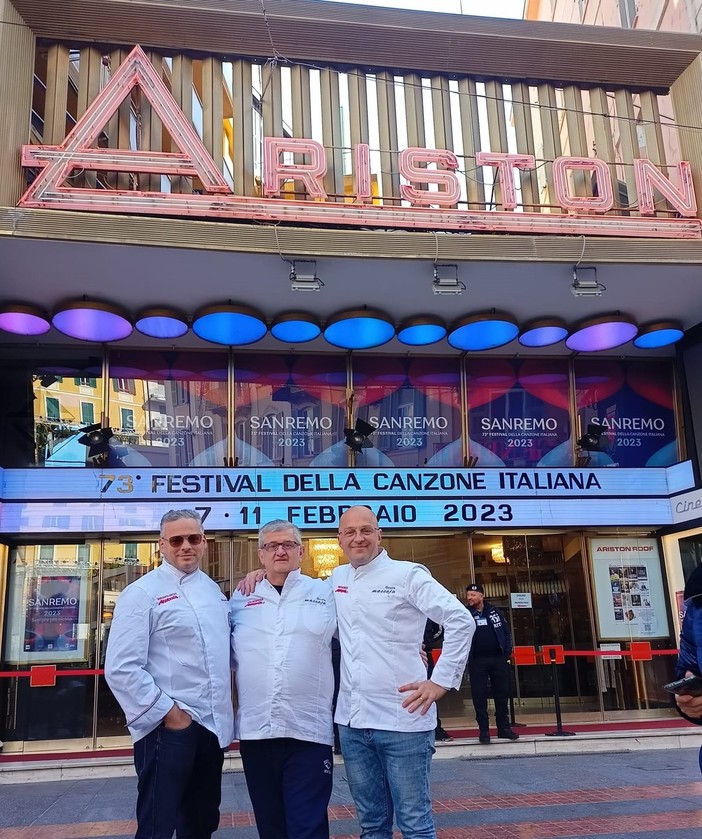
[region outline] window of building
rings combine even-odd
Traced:
[[[121,421],[121,428],[124,430],[134,430],[134,412],[132,409],[122,408],[120,409]]]
[[[619,7],[621,23],[622,27],[629,28],[633,28],[635,25],[638,9],[636,0],[619,0]]]
[[[97,384],[97,379],[89,377],[77,377],[73,379],[76,386],[85,387],[96,388]]]
[[[40,545],[39,548],[39,561],[43,563],[52,562],[54,558],[54,545]]]
[[[113,380],[113,387],[115,392],[124,393],[132,395],[136,395],[136,389],[135,382],[133,379],[117,378]]]
[[[95,418],[94,405],[91,403],[81,402],[80,408],[81,412],[81,420],[84,425],[90,425],[95,423]]]
[[[50,397],[46,397],[46,415],[48,419],[59,420],[60,418],[60,404],[57,398]]]
[[[124,556],[125,560],[134,560],[138,559],[138,543],[124,543]]]
[[[83,567],[90,565],[90,545],[76,545],[76,559],[78,566]]]

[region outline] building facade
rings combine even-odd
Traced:
[[[514,674],[515,712],[522,721],[549,719],[554,707],[548,648],[558,656],[565,716],[597,720],[667,715],[669,702],[661,687],[672,672],[685,570],[697,561],[700,390],[695,379],[702,307],[698,276],[702,253],[702,116],[696,104],[702,73],[702,43],[697,36],[528,21],[503,21],[289,0],[275,3],[162,4],[136,0],[125,18],[119,0],[96,0],[87,16],[45,0],[0,0],[0,94],[6,121],[0,155],[0,470],[0,736],[9,752],[122,747],[125,724],[101,674],[112,611],[121,589],[157,563],[157,522],[168,508],[198,508],[211,538],[205,568],[227,593],[256,562],[256,528],[274,517],[294,520],[305,536],[304,572],[325,578],[342,559],[335,540],[338,518],[351,503],[368,503],[378,515],[391,556],[421,562],[460,599],[471,580],[483,582],[488,598],[508,613],[519,653]],[[471,718],[469,684],[443,701],[442,716],[464,726]]]

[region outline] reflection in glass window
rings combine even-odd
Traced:
[[[95,423],[94,404],[87,402],[81,402],[80,409],[81,407],[81,422],[85,425],[91,425]]]

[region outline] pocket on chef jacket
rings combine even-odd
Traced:
[[[302,608],[302,619],[305,629],[309,631],[315,635],[322,636],[327,632],[333,620],[330,611],[330,607],[326,604],[305,601]]]

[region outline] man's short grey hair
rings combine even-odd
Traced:
[[[294,532],[295,540],[302,545],[302,534],[298,527],[289,521],[278,519],[266,523],[260,528],[258,538],[258,545],[260,549],[266,542],[266,538],[270,533],[282,530],[290,529]]]
[[[196,521],[203,532],[204,530],[201,516],[197,511],[190,509],[182,509],[178,510],[171,510],[165,513],[162,518],[160,524],[160,534],[162,537],[164,526],[168,523],[183,519],[190,519]]]

